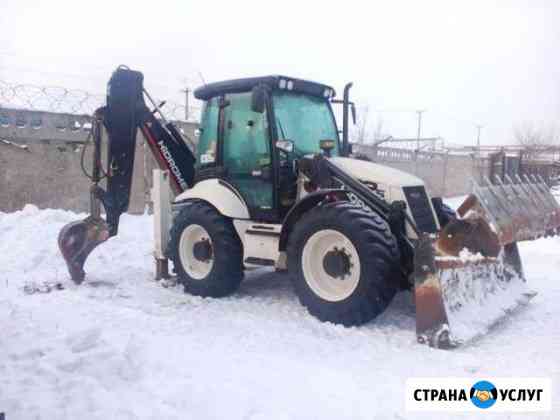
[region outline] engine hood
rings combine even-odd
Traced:
[[[393,187],[412,186],[423,186],[424,182],[419,178],[406,172],[402,171],[386,166],[362,160],[342,157],[331,157],[330,161],[354,177],[360,180],[378,183]]]

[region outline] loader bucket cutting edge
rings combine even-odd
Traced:
[[[76,284],[80,284],[84,280],[85,274],[83,267],[88,256],[92,250],[109,238],[109,229],[106,223],[102,218],[90,216],[80,221],[72,222],[64,226],[60,232],[58,238],[58,246],[65,260],[70,275],[72,279]]]
[[[505,184],[493,185],[488,182],[483,187],[473,182],[473,192],[458,209],[459,219],[451,222],[437,235],[421,234],[415,248],[414,277],[416,312],[416,329],[418,341],[439,348],[451,348],[478,337],[520,305],[526,304],[536,293],[529,289],[524,275],[517,245],[517,241],[532,240],[558,232],[560,208],[544,183],[536,179],[515,183],[509,178]]]
[[[417,248],[415,271],[416,328],[418,341],[437,348],[452,348],[469,341],[487,332],[489,328],[520,305],[527,303],[534,294],[528,288],[521,271],[516,243],[510,244],[503,248],[497,258],[487,258],[478,256],[466,257],[436,256],[437,240],[425,237],[421,240]]]

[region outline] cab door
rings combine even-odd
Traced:
[[[269,125],[267,111],[260,113],[251,111],[251,92],[247,93],[231,94],[226,95],[225,100],[226,105],[222,108],[221,127],[223,143],[221,160],[225,170],[225,179],[239,191],[247,203],[252,220],[276,221],[276,214],[274,206],[274,175]]]

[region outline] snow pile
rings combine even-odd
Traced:
[[[62,225],[82,217],[62,210],[41,210],[29,205],[21,211],[0,216],[0,410],[10,419],[221,419],[305,419],[316,418],[391,419],[418,418],[417,414],[404,411],[404,388],[407,377],[462,376],[478,380],[490,376],[540,376],[553,378],[553,419],[560,413],[560,396],[557,382],[560,378],[560,283],[557,276],[560,266],[560,238],[544,239],[520,246],[530,287],[540,292],[525,309],[517,312],[482,339],[453,351],[435,350],[416,343],[414,309],[410,293],[400,293],[389,308],[378,320],[360,328],[346,328],[316,321],[300,306],[287,278],[265,269],[248,274],[238,294],[224,299],[206,299],[185,295],[179,287],[166,289],[153,281],[151,216],[123,216],[119,236],[96,248],[86,264],[87,280],[83,286],[72,286],[55,242]],[[25,295],[22,288],[29,281],[62,281],[67,289],[46,294]],[[437,418],[457,418],[445,413]],[[487,413],[480,418],[496,418]]]

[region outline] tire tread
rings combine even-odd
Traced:
[[[184,287],[185,292],[198,296],[209,297],[221,297],[229,295],[237,290],[243,278],[243,250],[241,242],[230,219],[222,215],[209,204],[202,201],[195,201],[182,209],[175,218],[170,233],[170,241],[168,249],[168,254],[174,265],[178,280]],[[205,228],[211,237],[214,251],[214,266],[206,279],[200,280],[192,279],[183,268],[179,255],[179,245],[181,234],[187,226],[194,223],[199,224]]]
[[[311,314],[322,320],[350,326],[360,325],[371,320],[384,311],[396,293],[399,284],[400,254],[397,243],[387,223],[377,214],[368,212],[348,202],[336,202],[318,206],[310,210],[296,223],[288,240],[288,267],[291,279],[299,299]],[[330,302],[322,299],[314,293],[305,280],[301,266],[301,256],[305,241],[314,233],[323,229],[334,229],[340,231],[352,240],[360,256],[361,268],[361,277],[359,285],[352,295],[340,302]]]

